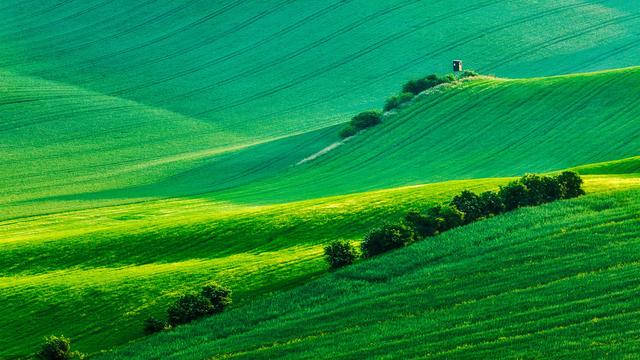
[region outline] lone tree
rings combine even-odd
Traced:
[[[37,355],[38,358],[44,360],[61,360],[84,359],[84,355],[82,353],[75,351],[71,351],[71,340],[63,336],[53,336],[45,337],[45,342]]]
[[[333,269],[339,268],[345,266],[352,264],[357,258],[358,254],[357,250],[349,241],[343,240],[337,240],[330,243],[324,247],[324,254],[328,262]]]

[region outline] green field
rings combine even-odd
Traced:
[[[640,349],[637,318],[640,313],[639,286],[636,274],[640,270],[637,255],[640,245],[640,190],[604,193],[519,211],[463,227],[411,246],[320,278],[293,290],[280,293],[189,326],[144,340],[101,358],[112,359],[134,359],[241,358],[245,359],[320,358],[429,358],[440,359],[511,358],[632,358]]]
[[[33,354],[45,335],[63,334],[72,338],[75,348],[93,355],[142,337],[142,323],[149,315],[163,316],[167,304],[214,279],[234,289],[234,308],[221,316],[128,345],[105,357],[174,358],[231,357],[254,358],[364,356],[502,357],[624,356],[638,351],[638,329],[632,325],[639,304],[634,300],[640,181],[640,76],[639,3],[621,0],[505,1],[333,0],[204,1],[5,0],[0,9],[0,255],[0,358]],[[524,173],[550,173],[571,168],[585,176],[588,197],[519,211],[465,227],[383,257],[328,275],[321,246],[335,239],[358,240],[380,222],[397,220],[409,209],[447,200],[464,189],[491,190]],[[486,75],[431,89],[400,109],[384,116],[383,123],[344,141],[337,135],[353,114],[379,107],[409,79],[449,70],[453,58],[464,58],[465,65]]]

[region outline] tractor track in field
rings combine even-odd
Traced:
[[[83,71],[95,66],[102,61],[109,60],[116,56],[123,55],[133,51],[139,50],[161,42],[176,35],[187,31],[200,25],[217,18],[243,4],[244,0],[235,0],[235,1],[211,12],[192,22],[142,43],[110,53],[105,54],[89,59],[85,59],[75,63],[71,66],[77,67]],[[161,20],[167,19],[171,15],[183,10],[199,0],[193,0],[193,1],[182,3],[176,7],[132,27],[119,33],[116,37],[121,37],[129,34],[145,26]],[[89,45],[100,42],[105,38],[88,43]],[[48,72],[53,69],[47,69]],[[59,69],[63,69],[62,65]]]
[[[542,42],[534,46],[508,55],[495,61],[495,64],[501,64],[489,66],[484,70],[489,71],[494,71],[501,65],[512,63],[514,60],[519,59],[531,53],[559,43],[574,39],[587,34],[607,27],[611,25],[614,25],[638,19],[640,18],[640,14],[632,14],[628,15],[625,15],[596,24],[589,26],[578,31],[575,31],[563,36],[548,40],[549,41]]]
[[[79,17],[87,14],[113,1],[111,0],[104,0],[94,5],[89,7],[66,16],[62,18],[56,19],[50,22],[38,25],[30,28],[18,30],[18,31],[6,33],[2,36],[6,36],[10,35],[11,38],[28,38],[27,34],[34,32],[39,32],[46,31],[47,28],[55,27],[55,26],[64,24],[65,22]]]
[[[225,84],[266,71],[271,67],[293,59],[310,51],[334,39],[383,16],[387,15],[404,7],[418,2],[420,0],[408,0],[400,5],[396,5],[366,16],[343,27],[313,42],[308,44],[277,58],[252,67],[242,72],[232,75],[232,76],[216,82],[173,97],[169,99],[163,99],[162,102],[173,101],[184,98],[203,91],[212,89],[218,86]],[[205,67],[235,58],[236,55],[225,59],[226,55],[216,59],[210,60],[205,63],[179,72],[163,79],[158,80],[149,84],[141,84],[135,87],[119,90],[111,94],[118,95],[150,87],[202,71],[208,69]],[[291,32],[305,25],[305,23],[297,22],[295,26],[286,32]],[[253,50],[253,44],[248,50]],[[268,41],[275,40],[275,37]]]
[[[189,0],[181,3],[177,6],[159,14],[153,16],[141,22],[136,23],[135,25],[119,31],[116,34],[102,37],[71,47],[63,48],[53,52],[54,56],[66,53],[77,51],[95,44],[103,42],[107,40],[112,40],[120,38],[133,33],[138,30],[144,28],[144,27],[169,18],[171,15],[175,15],[188,8],[200,0]],[[47,72],[58,70],[64,67],[55,67],[52,69],[47,70]]]
[[[0,30],[14,27],[16,23],[19,23],[25,20],[40,16],[52,11],[54,11],[65,5],[73,2],[73,0],[62,0],[50,7],[42,9],[38,11],[31,12],[27,15],[23,16],[24,17],[12,18],[13,22],[3,22],[3,27],[0,28]],[[14,7],[16,5],[10,5],[0,11],[5,11],[6,9]]]
[[[470,42],[484,37],[488,33],[496,33],[507,29],[513,26],[519,25],[527,22],[541,19],[547,16],[554,15],[564,11],[591,5],[592,4],[572,4],[561,6],[542,12],[527,16],[504,23],[498,26],[486,29],[480,32],[483,35],[470,35],[458,40],[442,46],[426,53],[412,60],[381,74],[367,84],[372,84],[380,82],[421,63],[430,57],[438,56]],[[281,116],[289,112],[328,102],[349,94],[347,93],[335,92],[328,95],[288,108],[283,111],[272,112],[260,118]],[[463,12],[472,11],[476,9],[468,9]],[[609,0],[603,0],[599,2],[605,2]],[[252,99],[246,99],[247,102]]]
[[[533,126],[534,127],[521,137],[516,139],[511,139],[511,144],[505,146],[492,152],[492,156],[499,156],[503,153],[509,150],[509,148],[523,146],[532,133],[539,133],[544,129],[547,133],[550,126],[552,128],[558,125],[558,119],[562,119],[568,114],[574,113],[588,103],[595,97],[607,91],[606,85],[619,81],[617,78],[613,77],[608,79],[594,90],[593,87],[580,89],[584,92],[584,96],[580,93],[576,92],[575,97],[571,103],[565,103],[562,112],[553,115]]]
[[[125,24],[140,16],[140,10],[144,11],[150,5],[157,1],[155,0],[146,0],[131,8],[127,8],[108,17],[104,17],[98,22],[87,24],[81,27],[63,33],[59,33],[43,38],[36,39],[22,44],[23,47],[29,47],[29,55],[19,59],[14,59],[14,63],[0,65],[1,66],[16,66],[27,61],[32,62],[58,56],[62,54],[69,54],[71,50],[82,46],[83,44],[71,46],[73,35],[79,35],[76,37],[84,37],[89,30],[95,31],[99,27],[104,32],[117,27],[114,22],[119,21]],[[56,51],[50,51],[55,42],[63,43],[66,47],[56,47]],[[89,43],[95,43],[113,36],[112,35],[103,37],[98,40],[94,39]],[[86,39],[79,39],[86,42]]]
[[[143,43],[139,44],[111,53],[104,54],[95,58],[81,61],[78,65],[81,70],[86,70],[105,60],[111,60],[115,57],[146,48],[153,45],[158,44],[177,35],[184,33],[221,16],[246,3],[244,0],[237,0],[222,8],[212,12],[201,18],[177,29]],[[181,48],[171,52],[162,54],[163,60],[177,56],[181,56],[203,45],[203,41],[216,41],[233,34],[242,29],[243,27],[256,22],[296,0],[285,0],[278,5],[264,11],[228,29],[221,33],[216,33],[215,36],[211,36],[204,40],[200,40],[197,46],[192,45],[187,48]],[[159,62],[154,60],[146,60],[137,64],[126,67],[131,70],[137,67],[146,66]],[[82,83],[89,83],[94,79],[90,79]]]
[[[433,20],[428,20],[413,26],[411,32],[401,31],[385,37],[371,44],[332,63],[326,64],[315,70],[293,79],[274,87],[227,104],[197,113],[196,116],[206,115],[213,112],[235,108],[275,94],[287,89],[294,87],[300,84],[341,67],[365,56],[396,41],[412,34],[417,31],[453,17],[461,15],[462,11],[452,11]],[[481,8],[495,4],[500,1],[491,0],[465,10],[464,12],[471,12]]]

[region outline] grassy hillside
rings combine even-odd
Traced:
[[[640,350],[637,318],[640,311],[637,252],[640,248],[640,192],[636,189],[604,193],[519,211],[453,230],[437,237],[322,277],[294,290],[281,292],[195,324],[149,338],[102,357],[106,359],[265,358],[368,358],[382,356],[389,358],[427,357],[436,359],[489,357],[494,358],[628,358]]]
[[[217,199],[245,203],[266,203],[291,201],[370,190],[456,179],[517,176],[526,172],[547,172],[575,166],[636,156],[640,145],[640,108],[637,96],[628,96],[630,91],[640,90],[640,67],[618,70],[556,77],[512,80],[489,78],[480,78],[441,88],[417,99],[414,103],[387,117],[382,124],[354,137],[314,160],[299,164],[301,160],[312,154],[289,158],[289,166],[276,169],[255,168],[250,160],[257,154],[271,153],[275,157],[289,140],[277,144],[263,145],[220,156],[218,160],[174,176],[156,184],[122,191],[91,194],[90,198],[105,198],[131,195],[144,196],[194,184],[197,189],[214,192]],[[244,177],[224,172],[228,163],[251,165],[244,174],[269,173],[265,178],[244,183]]]
[[[481,78],[434,91],[389,118],[381,125],[355,137],[314,160],[299,162],[336,141],[338,126],[276,139],[249,138],[208,123],[137,103],[35,78],[4,74],[14,101],[24,105],[4,107],[8,126],[4,134],[10,141],[2,150],[11,160],[3,163],[4,213],[0,228],[0,297],[6,305],[0,312],[0,317],[13,320],[0,325],[0,334],[21,334],[21,340],[1,343],[5,354],[31,352],[43,335],[60,331],[74,338],[80,349],[90,352],[124,342],[141,335],[140,322],[150,314],[156,314],[181,293],[215,278],[234,287],[240,303],[267,292],[292,286],[326,270],[320,256],[322,242],[342,237],[357,239],[374,224],[403,212],[413,204],[441,200],[465,187],[492,188],[504,182],[506,177],[531,171],[544,172],[577,165],[637,155],[639,128],[637,99],[624,95],[640,86],[639,68],[550,78],[512,80]],[[592,191],[637,186],[635,159],[578,168],[589,174],[616,174],[615,178],[595,176],[588,181]],[[381,189],[441,180],[482,177],[496,179],[453,182],[387,190]],[[59,109],[80,114],[88,107],[87,115],[74,121],[52,116]],[[39,115],[29,119],[20,115],[24,110]],[[94,129],[95,123],[104,127],[104,134]],[[96,132],[94,139],[79,134]]]
[[[481,71],[511,77],[551,75],[634,65],[640,51],[636,30],[640,24],[640,6],[634,2],[616,0],[600,1],[589,0],[537,1],[533,7],[528,1],[477,0],[462,2],[403,0],[334,0],[330,2],[281,0],[255,1],[224,0],[213,3],[202,0],[182,1],[63,1],[55,4],[39,1],[6,0],[0,8],[0,17],[7,20],[0,25],[0,69],[62,82],[213,122],[224,127],[231,127],[242,135],[282,135],[292,129],[299,131],[334,124],[356,111],[373,105],[391,93],[401,81],[432,71],[448,71],[452,58],[463,58],[467,64]],[[274,119],[285,126],[273,126]]]
[[[217,280],[233,288],[237,305],[266,293],[297,285],[326,270],[326,265],[321,258],[322,243],[339,238],[359,240],[366,231],[383,221],[396,219],[412,207],[424,207],[449,198],[463,189],[484,190],[504,183],[509,179],[485,179],[439,183],[277,205],[250,206],[216,202],[200,198],[164,200],[55,214],[0,223],[0,300],[4,305],[0,310],[0,319],[11,319],[0,324],[0,355],[24,354],[34,350],[44,334],[59,333],[71,336],[79,349],[90,352],[111,347],[142,335],[142,321],[152,314],[162,316],[167,305],[177,297],[212,280]],[[590,193],[640,187],[640,179],[632,175],[601,176],[588,178],[587,189]],[[20,334],[19,340],[12,334]]]
[[[0,8],[0,224],[0,357],[33,352],[44,334],[62,333],[73,338],[79,350],[91,352],[119,345],[142,335],[142,319],[160,314],[174,298],[213,279],[233,287],[239,312],[257,298],[305,283],[327,269],[320,257],[322,244],[335,238],[358,239],[375,224],[396,218],[410,207],[440,201],[465,188],[480,190],[494,188],[516,175],[575,167],[588,176],[588,191],[623,191],[639,187],[637,150],[640,143],[639,98],[629,95],[640,89],[640,68],[553,77],[534,77],[632,66],[640,54],[640,4],[622,0],[504,1],[334,0],[330,1],[290,0],[244,1],[95,0],[77,1],[5,0]],[[337,137],[342,124],[359,111],[377,108],[407,80],[433,72],[448,72],[453,58],[463,58],[467,67],[500,77],[483,77],[439,88],[385,119],[383,124],[343,142]],[[605,200],[595,198],[565,205],[579,210]],[[345,286],[369,286],[365,280]],[[533,220],[545,211],[531,210]],[[281,355],[277,346],[267,357]],[[614,216],[604,227],[617,224]]]
[[[627,65],[637,56],[635,33],[638,5],[622,1],[540,1],[535,8],[526,2],[475,1],[463,3],[411,1],[341,1],[322,3],[305,1],[221,2],[214,9],[209,2],[196,0],[177,4],[168,1],[142,2],[108,1],[63,2],[53,5],[9,1],[0,11],[7,21],[0,25],[0,144],[1,219],[216,191],[220,200],[248,203],[299,200],[410,184],[476,177],[511,176],[527,171],[544,171],[633,156],[636,108],[626,89],[637,88],[638,69],[591,76],[507,81],[488,80],[425,99],[422,104],[364,137],[352,141],[316,161],[298,167],[294,164],[338,140],[333,125],[366,108],[377,107],[405,80],[433,71],[447,71],[452,58],[459,57],[478,70],[505,76],[526,76],[562,73]],[[615,138],[616,148],[600,147],[607,139],[577,132],[571,147],[544,143],[547,130],[576,131],[575,124],[591,113],[604,114],[586,125],[604,131],[607,125],[628,129],[629,138]],[[442,140],[464,130],[496,131],[469,149],[470,136],[461,137],[450,150]],[[562,152],[587,143],[583,153],[566,156]],[[389,166],[398,160],[410,159],[399,171]],[[517,133],[512,142],[503,144],[502,135]],[[476,152],[488,147],[494,151],[483,155]],[[490,156],[499,156],[503,163],[493,163]],[[478,111],[465,111],[473,104],[480,106]],[[514,115],[509,107],[523,105]]]
[[[201,198],[164,200],[78,211],[0,222],[0,318],[7,320],[0,323],[0,355],[24,354],[34,350],[45,334],[60,333],[73,337],[79,348],[90,352],[111,347],[142,335],[142,321],[152,314],[162,315],[167,305],[177,297],[212,280],[217,280],[234,288],[236,301],[241,303],[263,293],[291,286],[327,269],[321,255],[323,242],[339,238],[359,239],[367,230],[385,219],[396,219],[414,205],[422,206],[446,199],[465,188],[482,189],[493,188],[507,179],[488,179],[427,185],[270,206],[250,206],[217,202]]]

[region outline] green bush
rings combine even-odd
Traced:
[[[381,121],[382,114],[378,111],[369,111],[363,112],[353,117],[351,121],[351,126],[356,129],[360,130],[364,129],[378,125]]]
[[[358,255],[357,250],[349,241],[343,240],[337,240],[327,244],[324,248],[324,254],[328,262],[333,269],[339,268],[345,266],[352,264],[356,260]]]
[[[557,178],[561,188],[561,197],[565,199],[574,198],[585,194],[584,190],[582,189],[583,181],[581,177],[575,172],[569,171],[563,171]]]
[[[534,206],[547,202],[547,199],[545,182],[541,176],[533,174],[527,174],[518,181],[527,188],[527,195],[525,201],[525,205]]]
[[[433,207],[428,211],[428,215],[436,219],[439,225],[439,232],[446,231],[453,228],[458,227],[464,224],[464,214],[459,210],[453,206],[449,205],[439,205],[434,207]]]
[[[426,90],[434,87],[441,84],[445,83],[449,83],[455,81],[455,78],[450,74],[443,77],[440,77],[434,74],[431,74],[422,79],[412,80],[409,81],[403,86],[402,91],[404,93],[411,93],[416,95]]]
[[[341,138],[345,139],[346,138],[353,136],[357,133],[357,130],[355,129],[350,125],[341,130],[340,134],[339,134]]]
[[[389,111],[399,107],[399,106],[412,100],[414,96],[414,94],[410,92],[403,92],[403,93],[393,96],[390,98],[386,100],[384,107],[384,112]]]
[[[415,240],[415,235],[412,229],[404,224],[386,224],[379,228],[370,231],[365,237],[361,245],[362,254],[366,259],[386,252],[391,250],[405,246],[411,243]]]
[[[231,302],[231,290],[214,283],[203,287],[200,294],[192,294],[184,295],[168,308],[168,321],[171,326],[176,326],[181,324],[185,324],[200,318],[222,312]]]
[[[340,133],[341,138],[346,138],[355,135],[359,131],[368,128],[372,127],[381,123],[382,113],[378,111],[373,110],[360,113],[352,118],[350,123],[347,128],[343,129]]]
[[[181,297],[167,309],[169,325],[174,326],[188,323],[212,313],[213,311],[213,306],[209,300],[200,294],[189,294]]]
[[[416,210],[411,210],[405,217],[405,222],[412,228],[415,233],[419,238],[423,238],[433,236],[437,234],[442,226],[444,220],[440,218],[435,217],[430,214],[423,214]]]
[[[42,346],[41,350],[38,352],[37,357],[44,360],[61,360],[84,359],[84,355],[82,353],[75,351],[71,351],[71,340],[63,336],[53,336],[45,337],[45,342]]]
[[[450,204],[459,210],[464,213],[464,223],[467,224],[477,220],[484,216],[483,211],[481,200],[479,196],[473,192],[468,190],[463,190],[460,194],[455,196],[452,200]]]
[[[208,314],[213,314],[221,312],[229,305],[232,303],[231,290],[220,285],[216,283],[212,283],[203,287],[201,294],[211,302],[212,306],[212,311]]]
[[[505,207],[505,211],[511,211],[520,207],[525,206],[529,203],[529,196],[527,188],[520,182],[515,181],[501,187],[500,188],[499,194]]]
[[[164,330],[168,328],[168,324],[165,322],[161,320],[154,317],[149,317],[151,318],[146,319],[144,325],[144,330],[145,334],[153,334]]]
[[[460,74],[460,78],[476,77],[480,75],[476,72],[472,70],[465,70]]]
[[[503,201],[501,197],[496,192],[492,191],[487,191],[479,194],[482,217],[501,214],[505,211],[505,206]]]

